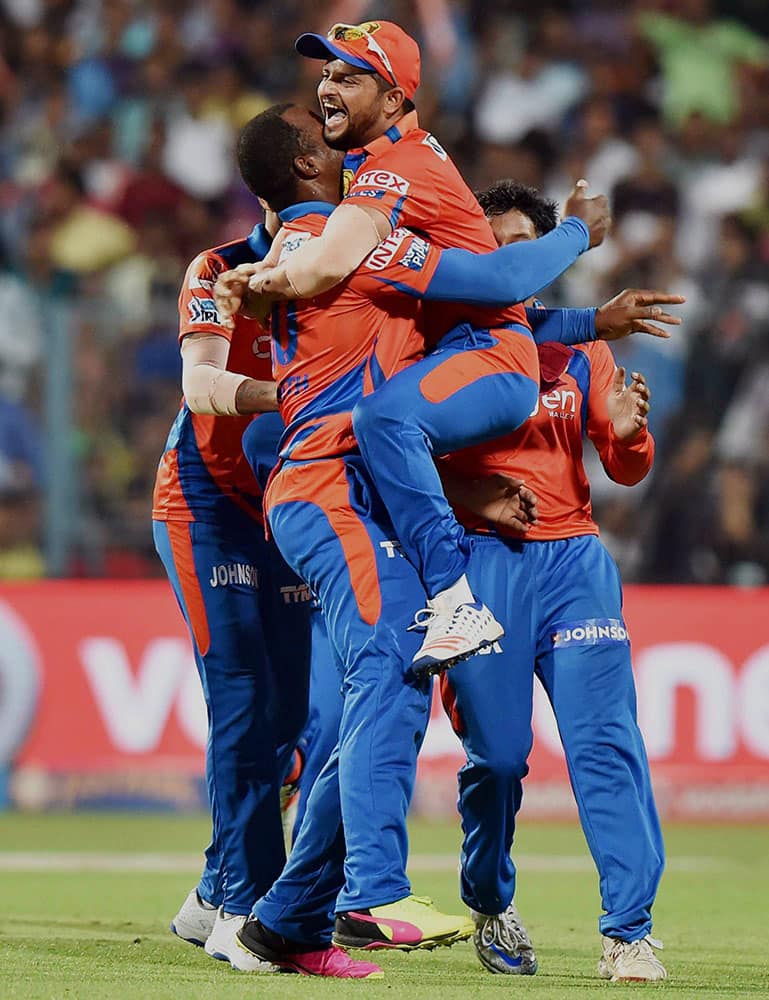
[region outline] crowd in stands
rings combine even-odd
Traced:
[[[163,573],[152,547],[149,517],[155,467],[180,399],[176,301],[184,267],[199,250],[249,232],[261,212],[236,175],[232,143],[246,120],[279,99],[313,103],[318,66],[293,53],[296,34],[375,16],[398,20],[419,39],[423,49],[423,84],[417,98],[421,121],[448,148],[474,188],[511,176],[562,200],[578,176],[612,197],[615,228],[603,247],[588,254],[545,296],[551,305],[596,306],[626,287],[652,287],[686,294],[682,326],[668,343],[637,335],[616,351],[621,364],[645,373],[653,391],[652,428],[657,440],[657,467],[647,482],[632,491],[614,486],[591,459],[596,517],[627,581],[754,584],[769,583],[769,47],[764,0],[563,0],[534,5],[518,0],[314,0],[0,0],[0,578],[38,577],[50,570],[50,504],[45,503],[54,469],[65,462],[72,482],[68,511],[71,544],[64,572],[77,576],[143,576]],[[63,454],[52,454],[52,405],[69,383],[72,423]]]

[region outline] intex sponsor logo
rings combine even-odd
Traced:
[[[593,645],[611,642],[629,642],[628,632],[622,620],[616,619],[589,619],[576,622],[562,624],[551,636],[553,648],[563,648],[567,646],[584,645]]]
[[[256,566],[250,564],[236,563],[217,565],[213,567],[209,583],[212,588],[234,585],[245,585],[257,589],[259,585],[258,578],[258,570]]]
[[[205,298],[193,297],[189,300],[188,307],[191,323],[208,323],[219,324],[220,321],[214,300]]]
[[[356,179],[350,193],[357,194],[357,188],[375,188],[393,191],[400,195],[406,195],[409,189],[409,182],[397,174],[377,169],[373,169],[360,174]]]
[[[400,228],[395,230],[373,250],[366,260],[365,265],[367,269],[376,270],[382,270],[390,264],[394,258],[404,240],[411,235],[407,230]]]
[[[280,593],[283,595],[284,603],[289,604],[293,604],[309,602],[312,598],[310,590],[308,586],[304,584],[298,585],[280,587]]]

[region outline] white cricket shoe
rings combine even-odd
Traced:
[[[171,923],[170,928],[172,932],[184,940],[199,947],[204,947],[214,927],[217,915],[217,908],[199,898],[197,889],[192,889]]]
[[[668,972],[651,948],[662,948],[662,943],[649,937],[630,942],[615,938],[602,936],[603,954],[598,963],[598,972],[600,977],[615,982],[641,982],[665,980]]]
[[[486,915],[471,911],[475,927],[473,943],[481,964],[492,973],[511,975],[535,975],[538,965],[531,940],[514,903],[512,901],[505,911],[496,915]]]
[[[241,971],[268,973],[279,971],[274,965],[257,957],[246,950],[238,943],[236,935],[247,919],[247,915],[226,914],[221,907],[216,915],[215,923],[212,931],[205,944],[205,952],[214,959],[228,962],[235,968]]]
[[[439,612],[428,603],[428,607],[417,612],[414,624],[409,626],[409,630],[425,629],[426,634],[422,645],[413,658],[412,667],[417,675],[432,675],[450,667],[474,654],[481,649],[491,645],[504,635],[504,629],[485,605],[478,602],[461,604],[448,612]]]

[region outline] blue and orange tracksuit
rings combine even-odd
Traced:
[[[277,304],[272,313],[273,368],[286,429],[280,448],[280,463],[264,497],[270,528],[284,556],[320,600],[332,644],[343,670],[343,704],[338,747],[310,794],[306,816],[283,875],[253,910],[266,925],[293,940],[317,942],[330,940],[334,907],[341,912],[389,903],[408,895],[406,813],[413,789],[416,759],[429,717],[429,684],[415,680],[408,667],[420,639],[407,630],[415,609],[424,603],[425,592],[413,565],[399,553],[391,523],[357,451],[352,431],[352,409],[359,399],[423,351],[418,297],[434,291],[450,299],[441,282],[442,267],[473,266],[474,257],[461,251],[440,252],[422,238],[398,229],[339,287],[308,302]],[[308,202],[280,214],[287,232],[284,253],[320,232],[333,207]],[[498,339],[508,359],[519,348],[534,351],[533,341],[514,330],[508,339],[506,330]],[[561,247],[561,255],[577,254],[584,244],[584,233],[576,225],[571,250]]]
[[[501,913],[513,897],[516,870],[509,856],[531,740],[532,665],[547,693],[556,716],[582,826],[598,870],[604,912],[598,924],[603,934],[628,940],[642,938],[651,930],[651,910],[664,863],[664,851],[642,736],[638,729],[629,640],[622,615],[621,584],[616,566],[600,540],[591,513],[589,486],[582,462],[582,439],[590,437],[610,478],[629,486],[645,477],[653,461],[653,438],[644,430],[629,442],[615,437],[605,404],[615,370],[610,348],[599,342],[571,348],[552,343],[540,347],[542,380],[538,411],[523,428],[506,438],[448,457],[453,472],[474,478],[497,473],[524,479],[539,498],[539,523],[522,539],[497,535],[470,513],[459,512],[473,546],[485,549],[484,562],[470,561],[468,576],[472,587],[491,586],[491,598],[507,634],[489,655],[473,657],[441,678],[444,703],[468,755],[459,777],[459,802],[465,836],[462,858],[462,895],[468,905],[482,913]],[[510,579],[520,581],[520,587],[511,590]]]
[[[432,457],[510,432],[524,423],[535,405],[538,380],[537,357],[523,306],[489,310],[469,309],[459,294],[452,301],[426,303],[422,321],[428,347],[433,348],[443,331],[453,330],[420,364],[401,373],[380,392],[365,399],[355,408],[354,429],[361,453],[388,511],[407,557],[417,568],[430,598],[454,583],[465,573],[469,556],[463,532],[444,496]],[[350,151],[345,160],[345,203],[375,209],[387,217],[392,227],[403,226],[425,235],[437,248],[464,248],[482,254],[497,247],[490,227],[477,201],[436,139],[419,127],[416,111],[410,113],[362,149]],[[540,288],[554,279],[543,268]],[[510,295],[497,299],[496,305],[516,299]],[[466,266],[462,260],[458,278]]]
[[[279,874],[285,861],[279,801],[280,785],[306,718],[310,654],[310,606],[307,588],[286,565],[275,545],[264,540],[261,490],[242,451],[241,439],[252,418],[192,414],[183,400],[158,468],[153,505],[153,531],[156,545],[190,631],[208,713],[206,775],[214,829],[198,891],[202,898],[230,913],[245,914]],[[196,332],[225,336],[231,343],[227,368],[257,378],[270,378],[269,337],[260,325],[239,316],[233,334],[219,324],[212,291],[218,274],[242,262],[261,259],[269,245],[260,226],[247,238],[201,253],[189,266],[179,299],[180,337]],[[259,416],[261,456],[250,456],[272,466],[283,427],[277,414]]]

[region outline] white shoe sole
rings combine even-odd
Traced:
[[[459,653],[450,654],[445,658],[439,658],[428,652],[424,653],[420,651],[412,662],[412,669],[417,675],[430,676],[440,673],[443,669],[448,669],[478,653],[479,651],[492,645],[504,636],[504,628],[496,622],[496,628],[468,649],[464,650]]]

